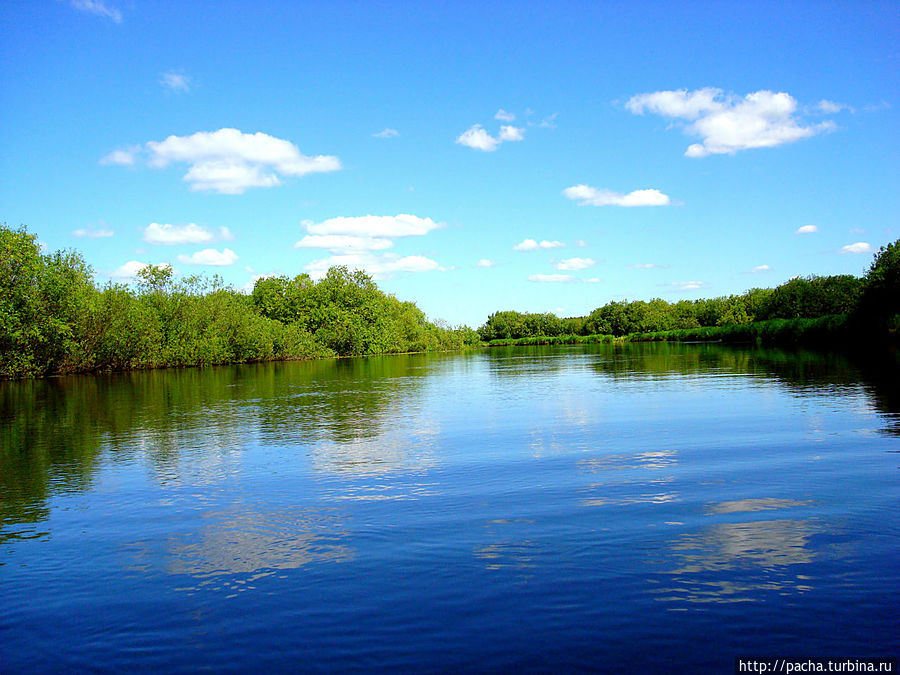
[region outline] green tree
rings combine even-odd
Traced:
[[[857,316],[872,325],[881,328],[900,329],[900,239],[899,239],[879,249],[864,279],[864,288],[858,305]]]
[[[79,254],[71,251],[42,255],[34,235],[28,233],[25,228],[14,230],[0,225],[0,374],[7,376],[71,370],[77,337],[77,320],[94,291],[91,278],[92,271]]]

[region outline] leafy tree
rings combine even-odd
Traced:
[[[60,252],[42,256],[35,237],[23,228],[15,230],[0,225],[0,375],[39,374],[56,370],[68,371],[76,345],[76,328],[78,316],[94,289],[91,280],[92,270],[76,252]]]
[[[861,296],[857,312],[857,316],[875,327],[895,329],[900,328],[900,238],[894,242],[880,248],[864,278],[864,289]]]

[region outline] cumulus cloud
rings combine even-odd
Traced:
[[[403,256],[389,253],[378,255],[366,252],[359,253],[346,253],[311,262],[304,267],[313,279],[322,279],[331,266],[346,266],[350,268],[363,270],[370,274],[376,279],[389,278],[394,274],[403,272],[414,273],[433,271],[442,271],[446,269],[433,260],[424,256],[418,255]]]
[[[167,245],[190,244],[205,243],[213,240],[214,236],[210,231],[194,223],[190,223],[182,225],[162,224],[153,222],[144,229],[143,239],[146,243]]]
[[[559,270],[570,271],[586,269],[595,265],[596,261],[591,258],[587,258],[573,257],[574,258],[564,259],[559,261],[555,267]]]
[[[140,146],[130,146],[118,149],[112,151],[100,159],[100,165],[108,165],[129,166],[134,165],[137,156],[141,149]]]
[[[476,124],[458,136],[455,142],[460,145],[487,152],[491,152],[495,150],[501,142],[499,138],[492,137],[480,124]]]
[[[571,275],[561,274],[534,274],[528,276],[528,280],[533,282],[548,283],[563,283],[576,281],[575,277]]]
[[[751,273],[755,273],[766,272],[771,270],[770,266],[766,264],[762,264],[764,265],[759,265],[752,268]]]
[[[873,252],[873,249],[869,243],[865,242],[857,242],[852,244],[846,245],[840,249],[840,253],[845,254],[864,254]]]
[[[148,263],[132,260],[122,265],[110,274],[111,278],[124,279],[132,279],[136,278],[139,271],[151,265]],[[159,263],[152,266],[162,269],[171,268],[167,263]]]
[[[593,277],[585,280],[585,283],[601,283],[601,279],[599,278]]]
[[[818,227],[815,225],[806,225],[798,228],[795,232],[795,234],[805,234],[814,233],[818,232]]]
[[[651,113],[688,122],[684,129],[687,134],[700,137],[703,142],[690,145],[684,155],[697,159],[712,154],[731,154],[746,149],[776,146],[806,138],[836,128],[832,121],[804,127],[796,118],[797,101],[787,93],[762,90],[740,97],[725,93],[720,89],[711,87],[693,91],[682,90],[647,93],[634,96],[626,103],[626,109],[635,114]]]
[[[207,248],[190,255],[178,255],[179,262],[193,265],[216,266],[227,266],[233,264],[238,260],[238,256],[230,249],[226,248],[221,252],[212,248]]]
[[[190,89],[190,79],[187,75],[173,71],[169,71],[161,75],[160,84],[171,92],[180,93],[187,93]]]
[[[458,136],[455,142],[460,145],[487,152],[492,152],[496,150],[502,142],[507,142],[522,141],[524,138],[524,129],[509,125],[502,125],[500,129],[499,136],[495,137],[490,135],[479,123],[474,125]]]
[[[293,143],[260,132],[248,134],[232,128],[224,128],[214,132],[198,132],[189,136],[170,136],[163,141],[146,143],[151,166],[161,168],[173,163],[186,163],[190,168],[183,178],[193,190],[212,191],[225,194],[239,194],[252,187],[272,187],[281,184],[281,176],[299,177],[312,173],[338,171],[342,166],[336,156],[304,156]]]
[[[444,225],[434,221],[430,218],[422,218],[408,214],[399,214],[395,216],[376,216],[370,215],[354,217],[336,217],[317,223],[305,220],[303,224],[310,234],[325,235],[350,235],[362,237],[379,237],[383,238],[396,237],[419,236],[423,235]]]
[[[496,266],[496,264],[494,261],[487,259],[482,259],[477,262],[477,267],[484,268],[490,268]]]
[[[494,116],[494,119],[501,121],[507,122],[511,122],[515,120],[515,114],[508,112],[501,108],[497,112]]]
[[[375,278],[384,278],[400,272],[420,272],[445,269],[435,261],[420,255],[403,256],[393,253],[376,254],[372,251],[380,251],[394,246],[392,239],[425,235],[444,225],[429,218],[423,218],[409,214],[399,214],[395,216],[378,216],[336,217],[317,223],[308,220],[302,223],[308,234],[294,244],[295,248],[321,248],[329,250],[333,255],[328,258],[314,261],[305,267],[315,279],[325,275],[328,268],[335,265],[343,265],[367,271]]]
[[[219,234],[220,238],[224,241],[233,241],[235,237],[232,233],[229,228],[223,226],[219,228]]]
[[[122,22],[122,15],[120,11],[107,5],[100,0],[71,0],[71,5],[76,9],[109,19],[118,24]]]
[[[529,251],[541,249],[550,249],[564,247],[564,243],[554,240],[555,241],[542,240],[540,243],[533,239],[526,239],[513,247],[513,250],[520,251]]]
[[[509,125],[502,125],[500,129],[500,133],[499,137],[501,141],[522,141],[524,138],[524,129]]]
[[[103,227],[99,228],[83,228],[77,229],[72,232],[73,236],[80,238],[106,238],[114,236],[114,231],[111,229]]]
[[[676,291],[680,291],[697,290],[708,286],[708,283],[703,281],[680,281],[678,282],[672,282],[669,284],[660,284],[660,286],[665,286],[672,287]]]
[[[294,244],[294,248],[321,248],[336,251],[375,250],[384,250],[393,246],[393,242],[388,239],[376,237],[367,237],[348,235],[327,234],[323,235],[307,235]]]
[[[569,199],[580,201],[578,205],[635,207],[648,206],[663,206],[670,205],[671,201],[669,197],[656,189],[644,189],[636,190],[626,194],[617,193],[610,190],[595,188],[584,184],[580,184],[563,189],[562,194]]]
[[[391,128],[386,128],[379,132],[372,134],[373,137],[380,138],[391,138],[399,136],[399,132],[395,129]]]

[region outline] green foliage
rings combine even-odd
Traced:
[[[861,322],[877,328],[897,330],[900,326],[900,239],[888,245],[880,248],[864,279],[864,288],[855,317]]]
[[[793,279],[775,288],[767,300],[759,309],[760,318],[812,318],[833,314],[845,314],[851,312],[858,303],[864,285],[864,281],[849,274],[823,277],[815,276]]]
[[[76,252],[62,252],[42,256],[33,234],[0,226],[0,378],[65,373],[216,364],[453,349],[480,345],[479,334],[467,327],[455,328],[430,322],[414,303],[402,302],[380,290],[369,275],[342,267],[332,268],[318,284],[304,273],[293,278],[274,277],[258,279],[250,296],[226,287],[219,277],[175,277],[171,266],[145,266],[139,273],[135,287],[112,283],[100,289],[93,284],[91,270]]]
[[[488,346],[522,346],[545,345],[593,344],[607,344],[615,342],[618,339],[611,335],[599,335],[597,334],[585,335],[563,334],[565,335],[547,336],[531,336],[512,339],[495,339],[488,342]]]
[[[768,346],[805,346],[830,345],[841,340],[850,340],[851,323],[846,315],[830,315],[813,318],[776,319],[743,324],[735,324],[632,334],[628,336],[629,341],[638,342],[669,341],[713,341],[747,343]]]
[[[41,374],[66,369],[77,348],[76,329],[79,317],[79,308],[88,302],[95,291],[91,279],[92,271],[76,252],[60,252],[42,256],[35,237],[23,228],[15,230],[0,225],[0,377]]]

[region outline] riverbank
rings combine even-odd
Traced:
[[[733,344],[746,344],[763,347],[803,348],[858,352],[863,345],[880,353],[892,353],[897,358],[900,337],[895,329],[880,331],[857,323],[849,315],[829,315],[815,318],[776,319],[740,324],[637,333],[620,336],[599,334],[585,335],[532,336],[514,339],[496,339],[482,343],[486,347],[548,345],[602,344],[633,342],[719,342]]]

